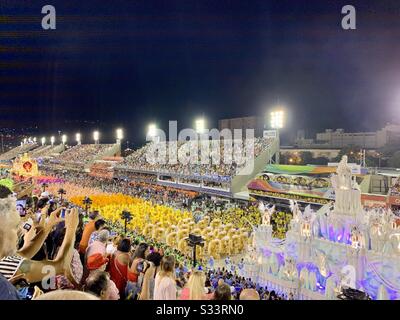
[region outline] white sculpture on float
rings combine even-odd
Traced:
[[[293,216],[285,241],[273,239],[271,235],[271,227],[268,223],[268,218],[273,206],[263,212],[263,224],[254,230],[255,238],[264,240],[256,242],[256,250],[260,255],[265,253],[268,257],[268,268],[260,268],[260,278],[268,280],[266,285],[277,286],[287,283],[287,292],[292,292],[308,299],[335,299],[340,292],[342,284],[342,270],[352,270],[346,277],[346,287],[350,282],[350,287],[364,291],[375,299],[389,299],[388,288],[395,299],[400,299],[400,274],[397,269],[400,264],[400,231],[398,219],[390,210],[379,208],[364,210],[361,204],[361,192],[344,155],[338,166],[336,174],[331,177],[332,182],[335,192],[335,205],[327,204],[316,212],[309,205],[302,211],[296,201],[290,201],[290,206]],[[278,261],[277,255],[283,256],[283,263]],[[306,289],[314,292],[312,296],[307,296],[309,291],[302,291]],[[300,283],[296,290],[295,282]],[[379,290],[375,286],[379,283]]]

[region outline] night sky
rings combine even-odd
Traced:
[[[376,130],[389,121],[400,122],[400,4],[398,0],[390,1],[381,0],[345,1],[323,0],[231,1],[215,0],[211,1],[93,0],[76,0],[16,1],[0,0],[0,126],[17,127],[37,124],[43,133],[55,133],[60,130],[70,133],[98,128],[111,136],[116,126],[123,126],[130,141],[140,144],[145,138],[145,129],[150,121],[166,128],[169,120],[177,120],[181,128],[191,126],[194,118],[203,115],[214,127],[221,118],[255,115],[263,116],[278,101],[284,105],[289,116],[286,125],[292,131],[301,128],[308,128],[310,132],[325,128],[344,128],[348,130]],[[353,4],[357,10],[357,31],[344,31],[341,27],[341,7],[347,4]],[[57,11],[57,30],[43,30],[41,26],[41,7],[47,4],[54,5]],[[97,124],[74,123],[83,120],[100,121]]]

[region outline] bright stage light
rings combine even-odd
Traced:
[[[41,144],[44,145],[45,145],[46,141],[46,139],[47,138],[43,137],[41,139]]]
[[[62,135],[62,142],[64,145],[67,141],[67,137],[64,133],[64,135]]]
[[[35,143],[37,142],[37,138],[35,136],[33,139],[34,144]]]
[[[284,115],[283,111],[279,110],[277,111],[275,111],[271,112],[271,128],[275,129],[279,129],[283,128],[283,121]]]
[[[118,141],[119,139],[119,141],[123,139],[123,130],[120,128],[116,130],[116,135]]]
[[[53,145],[55,141],[55,137],[53,136],[51,136],[50,141],[52,145]]]

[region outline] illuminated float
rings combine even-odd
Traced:
[[[342,290],[347,287],[361,291],[373,299],[383,299],[400,300],[400,231],[397,218],[390,209],[379,208],[362,209],[360,189],[344,156],[338,166],[337,173],[332,175],[331,182],[335,192],[335,202],[327,204],[315,212],[308,205],[303,211],[295,201],[290,202],[293,218],[285,240],[275,239],[272,235],[272,228],[266,215],[262,224],[254,229],[254,245],[244,264],[243,273],[272,290],[287,294],[292,293],[296,299],[336,299]]]

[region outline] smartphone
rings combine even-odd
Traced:
[[[26,229],[24,230],[30,231],[30,230],[32,227],[32,225],[28,223],[25,223],[23,227],[23,229]]]
[[[66,209],[62,209],[61,212],[60,217],[64,219],[65,217]]]

